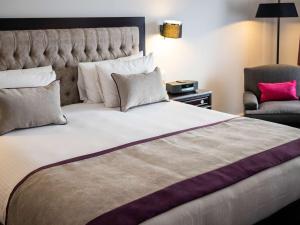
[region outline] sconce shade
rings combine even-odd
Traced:
[[[266,4],[259,4],[258,10],[257,11],[256,18],[271,18],[290,17],[298,17],[298,15],[296,7],[294,3],[268,3]]]
[[[181,22],[175,21],[165,21],[161,27],[161,35],[165,37],[166,38],[175,38],[175,39],[183,37],[182,36],[182,26]]]

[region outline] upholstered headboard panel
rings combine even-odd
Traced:
[[[77,81],[78,71],[77,67],[79,62],[86,62],[113,59],[134,54],[139,52],[141,42],[140,35],[141,31],[144,32],[140,26],[136,26],[131,22],[136,20],[128,20],[120,18],[75,18],[71,19],[30,19],[34,21],[27,20],[27,26],[31,24],[35,25],[44,20],[45,23],[28,30],[22,30],[22,26],[18,27],[23,20],[21,19],[0,19],[0,39],[0,70],[7,70],[29,68],[52,65],[57,74],[57,78],[61,81],[61,97],[62,105],[66,105],[80,102],[77,85]],[[63,24],[68,22],[72,29],[52,29],[54,28],[68,27],[68,24]],[[10,27],[9,22],[16,20],[20,23],[15,22]],[[40,27],[50,27],[51,29],[35,29]],[[10,30],[9,28],[14,26],[18,28]],[[84,28],[86,27],[95,27],[93,28]],[[112,27],[108,27],[111,23]],[[120,23],[120,27],[116,26]],[[9,27],[2,29],[5,26]]]

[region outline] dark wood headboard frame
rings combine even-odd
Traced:
[[[139,28],[139,49],[146,54],[145,41],[145,17],[90,17],[86,18],[82,17],[80,18],[4,18],[0,19],[0,31],[15,30],[28,30],[51,29],[60,29],[83,28],[111,27],[130,27],[134,26]]]

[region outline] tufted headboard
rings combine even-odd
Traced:
[[[137,53],[141,50],[145,52],[145,21],[144,17],[128,17],[124,18],[56,18],[34,19],[0,19],[0,70],[5,70],[29,68],[52,65],[57,75],[57,79],[61,80],[61,99],[62,105],[66,105],[80,102],[77,85],[78,67],[78,62],[86,62],[113,59],[130,55]]]

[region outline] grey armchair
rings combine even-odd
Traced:
[[[244,102],[245,116],[269,121],[293,126],[298,127],[300,126],[300,100],[288,101],[273,101],[261,103],[259,101],[260,96],[260,92],[257,86],[258,82],[265,82],[269,83],[282,82],[293,80],[297,80],[297,95],[300,96],[300,67],[295,66],[281,65],[269,65],[252,68],[246,68],[244,72]]]

